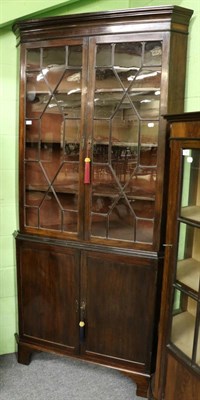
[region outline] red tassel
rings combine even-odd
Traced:
[[[90,159],[91,158],[87,157],[85,159],[85,165],[84,178],[84,182],[85,184],[89,184],[90,182]]]

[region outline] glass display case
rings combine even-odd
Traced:
[[[200,263],[200,149],[194,148],[191,145],[190,148],[182,148],[182,161],[181,159],[182,173],[181,186],[180,191],[181,195],[178,213],[178,237],[177,258],[174,288],[174,298],[173,313],[171,333],[171,343],[183,352],[194,366],[200,366],[200,310],[199,305]]]
[[[177,115],[167,116],[170,139],[170,169],[169,192],[167,222],[165,266],[164,267],[165,280],[163,288],[160,333],[159,352],[157,370],[157,392],[156,399],[164,399],[180,398],[184,400],[196,400],[200,398],[196,395],[200,392],[200,112]],[[185,389],[180,391],[182,384]]]

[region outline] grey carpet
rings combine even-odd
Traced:
[[[126,377],[119,372],[107,368],[77,360],[52,354],[38,353],[34,353],[32,360],[29,366],[18,364],[16,359],[16,355],[12,354],[0,356],[0,399],[3,400],[146,400],[135,395],[136,387],[130,378]]]

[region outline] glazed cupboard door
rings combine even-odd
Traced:
[[[129,35],[123,35],[123,38],[113,36],[90,38],[89,44],[90,48],[89,59],[89,81],[91,89],[88,93],[89,115],[87,147],[87,156],[91,161],[91,184],[86,190],[87,199],[86,204],[89,230],[85,235],[93,242],[100,241],[109,244],[124,246],[151,248],[159,231],[159,217],[155,225],[155,216],[162,212],[158,208],[158,196],[156,196],[156,190],[158,183],[158,162],[158,144],[160,145],[159,156],[163,151],[163,146],[159,138],[160,128],[160,106],[163,42],[163,38],[155,35],[150,39],[141,35]]]
[[[20,162],[20,191],[24,198],[21,202],[21,230],[26,232],[49,236],[67,235],[75,238],[82,235],[82,219],[83,200],[81,196],[83,177],[81,165],[82,159],[84,120],[83,122],[86,79],[85,75],[86,67],[85,45],[82,40],[66,41],[61,40],[58,44],[53,41],[31,45],[22,46],[22,68],[21,72],[22,76],[21,93],[26,93],[22,109],[25,115],[24,124],[21,128],[25,142],[21,144],[22,156]]]
[[[79,304],[79,252],[61,247],[23,241],[17,239],[18,275],[18,282],[20,282],[18,289],[19,293],[19,314],[20,326],[19,347],[23,340],[23,345],[20,349],[19,354],[19,362],[25,363],[29,363],[29,357],[26,361],[26,353],[24,353],[26,348],[26,343],[32,343],[32,346],[41,346],[68,354],[74,354],[78,352],[79,346],[78,330],[79,318],[78,306]],[[30,358],[31,352],[28,353]]]

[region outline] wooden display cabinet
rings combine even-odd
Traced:
[[[20,198],[20,229],[16,232],[19,309],[18,357],[20,362],[28,363],[33,350],[55,351],[118,369],[129,375],[137,384],[137,394],[147,395],[150,379],[155,369],[155,364],[164,250],[162,246],[165,226],[167,169],[166,146],[166,121],[160,116],[168,112],[183,111],[188,26],[192,11],[178,7],[167,6],[106,12],[16,22],[13,29],[18,38],[21,57],[19,172]]]
[[[200,400],[200,394],[200,112],[165,117],[168,122],[170,134],[170,144],[171,150],[170,173],[167,224],[166,252],[164,273],[166,278],[164,281],[162,301],[162,307],[157,371],[156,378],[156,399],[170,400],[174,398],[184,400]]]

